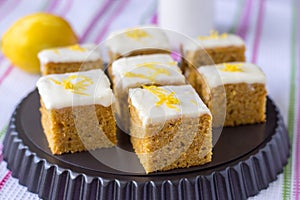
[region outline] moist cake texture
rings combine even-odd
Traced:
[[[199,74],[195,75],[197,77],[195,87],[201,98],[211,111],[214,119],[214,126],[222,126],[224,120],[224,126],[235,126],[245,124],[251,124],[265,122],[266,116],[265,117],[266,107],[266,95],[267,93],[265,85],[266,81],[265,75],[259,67],[251,63],[244,63],[234,62],[232,63],[227,63],[216,65],[199,67],[198,70]]]
[[[212,118],[209,110],[199,97],[191,85],[183,85],[181,86],[146,86],[129,90],[129,103],[131,124],[130,128],[131,142],[135,151],[139,158],[142,165],[147,173],[158,171],[163,171],[178,168],[184,168],[204,164],[211,161],[212,151]]]
[[[110,84],[108,79],[102,70],[91,70],[84,72],[48,75],[42,77],[38,80],[37,85],[39,91],[41,104],[41,118],[42,126],[48,142],[50,149],[53,154],[71,153],[88,150],[111,147],[115,145],[117,141],[116,136],[116,125],[112,109],[112,105],[114,101],[114,96],[110,88]]]

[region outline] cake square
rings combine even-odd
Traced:
[[[182,67],[187,77],[190,75],[190,71],[196,70],[200,66],[217,64],[229,62],[245,62],[245,50],[246,50],[244,42],[239,36],[233,34],[229,34],[225,33],[221,34],[215,31],[212,31],[210,36],[200,36],[193,42],[186,42],[182,47],[182,52],[183,58]],[[192,77],[194,82],[189,82],[194,86],[195,77]]]
[[[41,107],[40,108],[42,126],[52,153],[54,154],[71,153],[99,148],[106,148],[114,146],[117,142],[116,135],[116,125],[112,110],[112,105],[114,101],[114,96],[110,87],[110,82],[101,69],[82,72],[59,74],[54,74],[41,77],[37,82],[37,86],[40,96]]]
[[[116,97],[116,101],[115,104],[118,122],[120,122],[119,127],[123,127],[123,130],[128,131],[129,122],[128,99],[128,90],[131,88],[141,87],[143,85],[181,85],[185,84],[185,78],[179,68],[177,62],[173,60],[171,56],[167,54],[153,54],[151,55],[147,55],[127,57],[121,58],[117,60],[112,63],[112,76],[111,78],[113,86],[114,93]]]
[[[103,64],[100,51],[95,44],[84,44],[80,45],[76,44],[76,45],[61,47],[57,48],[45,49],[38,53],[38,57],[40,61],[41,67],[41,71],[42,75],[55,74],[59,74],[71,72],[83,71],[87,71],[93,69],[103,69]]]
[[[171,46],[167,37],[167,36],[161,28],[154,26],[141,26],[139,27],[135,27],[126,29],[111,33],[105,43],[108,49],[111,62],[121,57],[133,56],[140,55],[150,54],[165,53],[170,53],[171,49]]]
[[[199,97],[194,88],[190,85],[183,85],[179,86],[146,86],[129,90],[129,103],[131,124],[130,129],[131,141],[133,148],[146,172],[147,173],[158,171],[164,171],[177,168],[184,168],[204,164],[210,162],[212,158],[212,118],[209,110]]]
[[[234,126],[246,124],[251,124],[265,122],[266,118],[265,114],[266,110],[266,95],[267,93],[265,85],[266,81],[265,75],[261,69],[255,64],[249,63],[231,62],[233,63],[227,63],[216,65],[198,67],[198,74],[195,88],[204,102],[211,111],[214,119],[212,124],[215,126],[222,126],[224,120],[224,126]],[[222,110],[224,114],[222,116]]]

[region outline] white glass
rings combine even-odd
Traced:
[[[208,35],[213,28],[214,18],[214,0],[158,0],[158,23],[160,27],[170,29],[187,35],[191,37],[195,37],[201,35]]]

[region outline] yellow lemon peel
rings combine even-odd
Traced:
[[[79,45],[77,44],[74,45],[68,47],[68,49],[75,51],[79,51],[83,52],[87,50],[83,48]]]
[[[175,92],[170,92],[170,93],[162,88],[160,88],[156,86],[143,86],[143,88],[149,91],[153,94],[158,98],[158,101],[156,102],[156,106],[159,106],[165,104],[168,108],[175,109],[178,111],[179,111],[179,108],[176,106],[181,103],[180,102],[178,98],[175,97]]]
[[[224,63],[223,66],[225,67],[221,70],[223,71],[230,72],[242,72],[243,70],[241,68],[242,64],[239,63],[237,64]]]
[[[150,35],[145,31],[141,29],[135,28],[131,29],[128,29],[125,33],[126,36],[135,40],[139,40],[146,37],[150,37]]]
[[[195,105],[198,105],[196,101],[192,99],[193,100],[190,100],[191,103]]]
[[[173,66],[177,66],[177,62],[175,61],[170,61],[172,62],[168,62],[167,65]]]
[[[83,92],[87,89],[88,85],[89,86],[93,84],[93,83],[92,79],[82,75],[72,75],[64,79],[61,80],[63,81],[59,81],[52,78],[49,78],[49,80],[55,83],[55,84],[63,86],[64,89],[69,91],[75,94],[87,96],[89,96],[89,94]]]
[[[228,34],[226,33],[219,34],[217,31],[213,30],[211,31],[209,36],[198,36],[198,39],[201,40],[217,39],[224,39],[228,37]]]
[[[157,62],[145,62],[147,63],[142,63],[135,66],[140,67],[144,67],[149,69],[153,72],[149,72],[149,75],[135,73],[133,72],[128,72],[124,73],[124,76],[130,78],[138,78],[147,79],[153,82],[156,80],[157,75],[162,74],[164,74],[168,76],[170,75],[170,72],[166,69],[159,68],[159,65],[163,65],[163,63]]]
[[[59,54],[59,50],[56,48],[54,49],[52,49],[55,54]]]

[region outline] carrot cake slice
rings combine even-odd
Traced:
[[[141,27],[136,27],[123,30],[116,32],[111,33],[105,43],[108,49],[111,62],[121,57],[140,55],[160,53],[169,53],[171,49],[171,46],[166,35],[162,29],[158,27],[152,26],[139,26]]]
[[[200,96],[212,112],[214,119],[214,126],[223,126],[224,116],[225,118],[224,126],[235,126],[245,124],[250,124],[264,122],[266,118],[265,114],[266,110],[266,95],[267,93],[265,85],[266,81],[265,75],[262,70],[258,66],[251,63],[244,63],[235,62],[231,63],[227,63],[216,65],[198,67],[199,76],[198,74],[196,84],[196,89]],[[221,114],[225,112],[225,116]]]
[[[130,128],[131,142],[136,153],[142,165],[147,173],[158,171],[164,171],[177,168],[184,168],[204,164],[210,162],[212,158],[212,118],[209,110],[199,97],[194,88],[190,85],[183,85],[179,86],[146,86],[129,90],[129,103],[131,124]]]
[[[80,45],[76,44],[76,45],[69,46],[56,48],[46,49],[38,53],[38,57],[40,61],[41,67],[41,71],[43,75],[52,74],[60,74],[64,73],[81,71],[85,71],[93,69],[103,69],[103,64],[100,51],[95,44],[84,44]]]
[[[182,46],[182,52],[183,58],[182,67],[188,77],[190,70],[196,70],[199,66],[218,64],[228,62],[245,62],[245,50],[246,50],[244,41],[238,36],[233,34],[229,34],[225,33],[221,34],[215,31],[212,31],[210,36],[199,36],[194,42],[190,42],[190,41]],[[193,85],[193,82],[190,83]]]
[[[41,101],[41,122],[50,148],[53,154],[72,153],[81,151],[114,146],[116,143],[116,125],[112,110],[112,104],[114,101],[114,96],[110,87],[110,82],[101,69],[82,72],[61,74],[54,74],[41,77],[38,81],[37,85]]]
[[[120,122],[119,126],[125,128],[122,130],[128,131],[129,122],[128,101],[128,92],[129,88],[133,88],[140,87],[143,85],[181,85],[185,84],[185,78],[182,73],[178,66],[177,62],[173,60],[171,56],[167,54],[154,54],[150,55],[137,56],[121,58],[117,60],[112,63],[112,81],[114,93],[116,97],[116,103],[115,103],[118,122]]]

